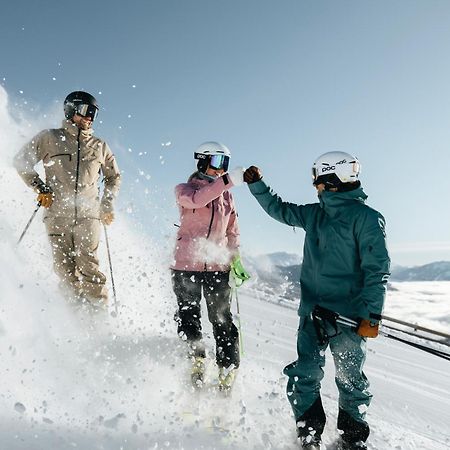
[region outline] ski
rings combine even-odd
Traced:
[[[199,389],[203,388],[204,384],[205,368],[205,358],[198,357],[193,358],[193,362],[190,376],[192,385],[195,389]]]
[[[301,449],[306,450],[321,450],[321,443],[320,438],[310,435],[305,436],[299,437],[299,440]]]
[[[236,378],[237,371],[234,367],[226,369],[221,367],[219,368],[218,385],[218,390],[225,395],[229,395],[230,394]]]

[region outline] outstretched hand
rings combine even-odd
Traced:
[[[243,180],[243,175],[245,170],[244,168],[239,166],[228,172],[228,176],[235,187],[243,184],[244,178]]]
[[[254,166],[249,166],[244,173],[244,181],[249,184],[251,184],[261,180],[262,179],[262,175],[261,171],[258,167]]]

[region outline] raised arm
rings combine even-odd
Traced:
[[[183,183],[176,186],[175,191],[177,203],[181,206],[190,209],[194,209],[206,206],[208,204],[213,200],[217,198],[225,191],[234,186],[226,174],[214,181],[204,186],[199,187],[195,187],[191,184],[187,183]]]
[[[305,229],[309,211],[313,205],[301,205],[285,202],[262,180],[262,175],[260,169],[254,166],[250,166],[244,173],[244,181],[248,183],[249,188],[251,192],[261,206],[269,216],[282,223],[292,226],[300,227]]]

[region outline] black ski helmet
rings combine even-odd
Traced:
[[[75,91],[66,96],[64,103],[64,111],[66,119],[72,119],[75,113],[79,113],[82,112],[78,110],[79,106],[83,105],[87,105],[89,107],[85,110],[90,112],[91,114],[82,113],[83,116],[90,115],[93,121],[98,110],[97,100],[90,94],[86,92],[80,91]]]

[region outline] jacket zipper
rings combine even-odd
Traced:
[[[208,239],[211,233],[212,226],[214,218],[214,200],[212,200],[211,205],[212,211],[211,215],[211,219],[209,225],[208,233],[207,234],[206,239]],[[207,264],[205,261],[204,270],[207,271]]]
[[[209,238],[211,231],[214,218],[214,199],[212,202],[212,211],[211,218],[208,231],[206,238],[207,239]]]
[[[77,216],[78,212],[77,203],[78,190],[79,172],[80,158],[81,146],[80,139],[81,129],[78,130],[77,143],[77,161],[76,170],[75,191],[75,205],[74,203],[75,209],[75,222],[77,222]]]

